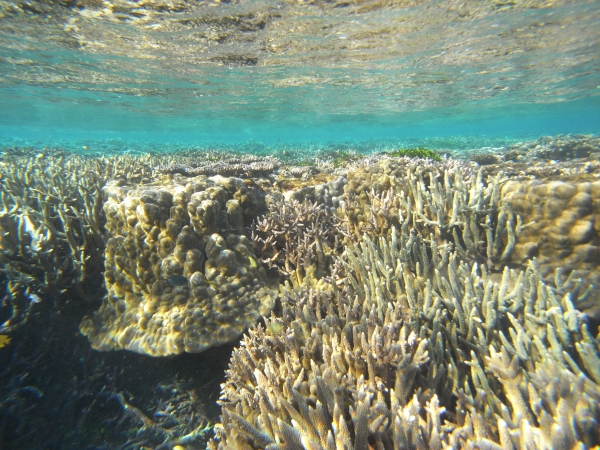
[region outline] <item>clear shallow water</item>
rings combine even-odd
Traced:
[[[483,145],[553,134],[600,132],[600,45],[600,5],[594,1],[562,2],[316,2],[304,3],[264,1],[260,2],[76,2],[64,6],[39,2],[2,4],[0,27],[0,143],[6,145],[98,145],[109,139],[123,141],[123,147],[170,143],[173,147],[191,145],[245,145],[254,141],[269,146],[324,143],[437,141],[473,144],[478,138]]]
[[[278,155],[283,163],[322,151],[333,168],[345,149],[363,153],[418,146],[447,151],[501,146],[542,136],[572,133],[600,133],[600,3],[596,1],[385,0],[281,1],[86,0],[0,1],[0,154],[5,170],[1,237],[19,236],[34,245],[30,217],[46,216],[62,224],[66,237],[71,223],[78,224],[88,204],[74,193],[96,192],[96,223],[103,223],[101,185],[68,187],[43,197],[51,186],[35,186],[36,180],[23,173],[22,161],[42,180],[65,182],[70,174],[56,166],[60,153],[34,151],[35,158],[10,158],[16,147],[53,147],[89,154],[164,152],[192,149]],[[104,245],[99,242],[87,271],[92,274],[83,294],[65,290],[61,295],[26,296],[23,286],[13,292],[32,312],[23,328],[0,337],[0,448],[86,449],[171,448],[179,437],[197,432],[186,449],[202,448],[221,412],[217,403],[235,342],[197,354],[184,354],[168,359],[123,352],[96,352],[80,331],[81,319],[99,308],[108,278],[103,278]],[[542,158],[532,171],[554,173],[580,150],[588,159],[572,167],[600,171],[587,142],[598,143],[596,138],[560,139],[545,155],[560,162],[553,166]],[[9,286],[9,277],[20,277],[20,254],[9,260],[14,244],[3,247],[0,286]],[[47,255],[70,255],[65,238],[55,247],[27,258],[28,269],[39,275],[39,260]],[[11,294],[0,301],[0,324],[10,315]],[[531,160],[508,161],[509,170],[524,171]],[[9,195],[21,195],[13,208],[5,207]],[[94,158],[72,158],[80,164],[97,164]],[[297,185],[297,179],[277,185],[277,190]],[[546,239],[558,248],[565,236]],[[173,432],[173,420],[190,421]],[[593,245],[579,245],[575,252],[597,246],[597,236]],[[177,409],[174,419],[162,412]],[[59,274],[66,265],[50,267]],[[145,426],[153,418],[160,426]]]

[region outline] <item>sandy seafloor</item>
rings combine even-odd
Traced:
[[[4,324],[4,333],[11,338],[0,350],[0,449],[170,449],[186,434],[196,431],[195,438],[180,445],[188,449],[205,448],[206,440],[212,436],[212,425],[219,422],[220,408],[217,404],[232,350],[239,344],[239,340],[196,354],[185,353],[178,355],[155,358],[123,350],[102,352],[93,349],[79,330],[82,318],[98,309],[105,293],[102,267],[98,267],[84,279],[84,295],[72,286],[53,291],[28,291],[29,301],[19,303],[16,313],[14,299],[27,288],[25,279],[11,294],[6,265],[15,262],[8,257],[10,249],[2,248],[2,291],[6,292],[0,307],[0,324],[14,314],[13,322]],[[492,174],[502,171],[517,179],[570,180],[581,178],[600,181],[600,138],[592,135],[549,137],[526,142],[493,142],[473,148],[462,142],[462,148],[433,140],[419,145],[433,149],[445,160],[455,159],[466,167]],[[349,144],[300,152],[294,147],[277,149],[252,143],[238,147],[239,154],[272,154],[280,161],[275,169],[254,176],[265,190],[284,192],[333,180],[360,166],[384,157],[380,152],[415,146],[386,143],[377,148]],[[149,148],[123,148],[122,143],[110,142],[91,148],[81,143],[52,148],[16,142],[2,150],[0,162],[5,167],[26,158],[69,158],[71,151],[90,159],[122,154],[142,158]],[[188,162],[210,154],[210,149],[179,149],[182,160]],[[600,320],[598,303],[586,305],[590,329],[595,330]],[[3,191],[15,189],[5,175],[0,181]],[[226,148],[211,155],[214,160],[226,158]],[[157,144],[150,152],[158,157],[166,155]],[[149,167],[156,173],[146,175],[151,178],[160,171],[160,167]],[[24,320],[20,327],[10,328],[18,319]]]

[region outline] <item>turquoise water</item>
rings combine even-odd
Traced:
[[[450,146],[490,145],[554,134],[600,132],[599,2],[496,2],[334,3],[238,2],[223,4],[198,2],[170,3],[79,3],[66,6],[33,1],[29,7],[4,5],[0,36],[0,145],[88,145],[119,139],[123,148],[168,143],[172,146],[263,144],[267,146],[388,141],[402,142],[437,141]]]

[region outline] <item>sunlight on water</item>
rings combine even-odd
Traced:
[[[296,2],[242,1],[227,3],[195,2],[102,2],[3,4],[0,25],[0,136],[7,145],[12,138],[53,143],[57,138],[99,140],[107,134],[130,141],[207,142],[319,142],[389,138],[403,139],[444,135],[519,138],[561,133],[597,132],[600,126],[599,31],[600,9],[597,2],[545,2],[532,0],[524,2]]]

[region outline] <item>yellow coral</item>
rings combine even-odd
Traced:
[[[7,335],[0,335],[0,348],[2,348],[11,343],[11,338]]]

